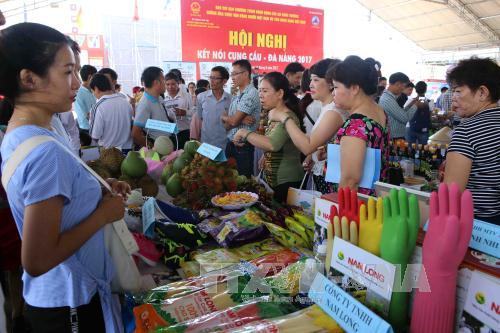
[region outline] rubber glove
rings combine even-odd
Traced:
[[[346,217],[350,221],[355,221],[355,222],[359,228],[359,209],[363,202],[357,198],[357,192],[347,187],[345,188],[340,188],[338,192],[339,206],[339,218]]]
[[[392,189],[388,197],[383,197],[383,224],[380,248],[381,257],[385,260],[396,265],[396,273],[394,289],[399,289],[398,282],[402,283],[408,262],[413,253],[416,243],[418,233],[420,217],[418,201],[415,195],[411,195],[409,199],[406,190],[402,189],[398,190]],[[388,319],[390,323],[395,331],[401,331],[407,326],[408,302],[408,292],[403,292],[393,291],[391,300]]]
[[[368,200],[368,205],[362,205],[360,208],[360,216],[359,239],[359,247],[377,256],[380,256],[380,244],[382,232],[383,220],[383,198],[378,198],[375,205],[375,198],[370,197]]]
[[[419,282],[426,278],[429,283],[430,292],[421,291],[417,290],[412,310],[411,331],[415,333],[434,332],[453,332],[454,326],[456,294],[456,283],[459,265],[464,257],[471,237],[473,225],[473,201],[471,193],[467,190],[461,194],[457,184],[452,184],[448,187],[445,183],[439,186],[439,194],[435,192],[431,193],[430,208],[430,218],[429,227],[423,242],[423,267],[425,271],[420,273]]]
[[[356,221],[351,221],[345,216],[340,217],[335,206],[332,206],[330,214],[331,218],[330,218],[333,228],[333,235],[343,239],[355,245],[358,245],[358,226]]]

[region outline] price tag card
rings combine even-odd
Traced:
[[[392,327],[386,322],[361,303],[333,283],[329,281],[326,277],[318,272],[307,295],[340,325],[346,332],[351,333],[365,332],[384,333],[393,332]]]
[[[149,198],[144,204],[142,208],[142,216],[143,230],[143,234],[149,237],[153,237],[154,235],[153,225],[155,221],[155,198]]]
[[[394,282],[396,267],[392,264],[340,238],[335,237],[332,253],[331,268],[351,278],[367,288],[370,293],[370,298],[367,297],[367,304],[376,308],[382,313],[386,313],[389,308]]]
[[[155,130],[164,132],[169,133],[176,134],[179,132],[176,123],[173,123],[162,121],[152,119],[148,119],[146,123],[146,129]]]
[[[204,143],[198,148],[197,153],[198,153],[214,161],[219,162],[223,162],[227,160],[227,159],[224,152],[221,148],[205,143]]]
[[[100,156],[99,147],[86,147],[81,149],[82,157],[81,155],[82,160],[86,162],[88,161],[95,160],[99,159]]]
[[[364,161],[362,178],[359,185],[360,187],[372,189],[374,188],[374,183],[379,180],[381,169],[381,149],[367,148]],[[325,178],[328,182],[339,183],[341,175],[341,158],[340,145],[336,144],[329,144],[327,150],[327,169]]]
[[[495,257],[500,259],[500,226],[489,223],[476,219],[474,219],[473,224],[473,228],[471,240],[468,247]],[[430,220],[425,224],[423,229],[427,232],[429,226]]]

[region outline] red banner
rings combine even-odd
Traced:
[[[288,63],[296,61],[302,63],[306,68],[323,58],[323,23],[324,15],[323,10],[294,6],[274,4],[245,0],[181,0],[182,42],[182,61],[210,62],[223,62],[230,63],[240,59],[249,59],[256,72],[282,71]]]

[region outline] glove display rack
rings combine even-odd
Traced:
[[[260,235],[237,244],[238,230],[230,230],[234,225],[210,234],[207,228],[216,218],[205,211],[187,213],[159,201],[164,219],[154,229],[165,238],[174,230],[175,242],[167,244],[171,249],[170,257],[180,258],[179,253],[188,249],[176,272],[182,273],[177,281],[154,279],[158,287],[127,295],[123,311],[128,313],[128,332],[252,332],[341,332],[373,331],[364,322],[379,323],[374,331],[417,332],[497,332],[498,309],[494,307],[500,294],[500,270],[498,258],[469,247],[474,228],[473,201],[469,191],[461,192],[456,185],[441,185],[438,191],[431,193],[428,205],[421,205],[416,196],[401,188],[394,188],[381,197],[367,197],[345,188],[340,188],[337,194],[314,198],[312,216],[297,209],[294,214],[285,217],[281,225],[276,221],[257,221],[255,216],[263,216],[256,207],[240,212],[223,212],[238,226],[245,225]],[[333,287],[351,297],[352,308],[365,309],[362,316],[333,313],[308,293],[320,275],[325,277]],[[189,227],[177,228],[174,223],[164,221],[169,217],[189,216]],[[224,235],[233,234],[232,247],[210,246],[210,236],[222,244]],[[421,223],[421,208],[427,209],[428,223]],[[353,266],[353,270],[337,270],[339,262]],[[333,297],[328,304],[341,307],[341,303]],[[264,232],[256,227],[261,222],[270,232]],[[340,253],[336,249],[341,245],[348,249]],[[279,207],[294,212],[294,207]],[[393,267],[386,271],[380,265]],[[189,245],[182,244],[184,239],[189,240]],[[174,229],[166,231],[164,224]],[[383,278],[393,281],[390,285]]]

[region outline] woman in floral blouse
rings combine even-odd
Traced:
[[[384,170],[388,154],[389,132],[387,126],[387,119],[383,109],[376,104],[371,97],[377,90],[378,75],[375,63],[372,59],[363,60],[356,56],[350,56],[335,66],[327,75],[327,80],[334,84],[334,101],[337,107],[348,111],[350,115],[343,125],[338,131],[333,143],[340,144],[341,158],[341,174],[340,183],[333,186],[346,187],[357,189],[359,193],[373,194],[373,190],[364,188],[358,188],[363,175],[365,153],[367,148],[376,148],[381,149],[382,163],[382,170]],[[382,171],[381,179],[385,173]]]

